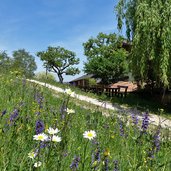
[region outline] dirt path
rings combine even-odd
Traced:
[[[137,114],[140,120],[141,118],[142,120],[142,116],[143,117],[141,112],[137,110],[125,109],[121,108],[123,107],[116,106],[111,103],[107,102],[102,102],[96,99],[85,96],[79,94],[75,94],[71,96],[78,99],[79,99],[79,100],[88,102],[97,106],[103,107],[103,108],[112,110],[120,112],[124,112],[130,114],[130,116],[133,112]],[[163,117],[160,117],[156,115],[152,114],[150,114],[150,122],[152,122],[152,124],[157,125],[158,125],[160,121],[163,128],[167,127],[167,128],[171,129],[171,120],[167,119]],[[55,90],[55,91],[63,93],[64,91],[64,89],[48,84],[45,84],[45,83],[34,80],[27,80],[29,81],[40,85],[45,86],[50,89]]]

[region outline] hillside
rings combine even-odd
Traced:
[[[107,117],[103,115],[103,112],[92,106],[88,103],[84,102],[75,101],[72,96],[73,92],[68,89],[64,92],[53,95],[52,91],[46,88],[19,78],[7,77],[0,77],[0,109],[1,113],[0,118],[0,170],[35,170],[38,166],[41,171],[47,170],[51,171],[88,170],[143,170],[164,170],[169,171],[171,166],[171,143],[169,140],[170,129],[163,129],[159,126],[153,127],[150,122],[148,113],[144,113],[142,118],[138,119],[136,114],[132,113],[131,118],[124,112],[119,113],[122,117],[118,116],[118,111],[109,111],[110,115]]]

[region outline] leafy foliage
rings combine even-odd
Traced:
[[[89,86],[91,87],[92,86],[96,86],[97,84],[97,83],[96,79],[92,78],[87,78],[86,81],[87,81]]]
[[[7,73],[10,69],[11,64],[12,62],[10,58],[5,51],[4,51],[0,53],[0,72],[3,73]]]
[[[115,34],[110,34],[108,35],[100,32],[96,38],[90,38],[87,42],[83,44],[84,48],[84,52],[87,57],[87,61],[84,68],[85,72],[89,74],[94,74],[96,77],[101,78],[103,83],[109,83],[114,81],[124,76],[124,75],[127,70],[127,62],[126,60],[127,54],[126,50],[122,48],[122,46],[124,39],[121,37],[119,37]]]
[[[46,79],[50,81],[56,81],[55,77],[52,73],[40,72],[36,74],[35,77],[36,79],[41,80],[46,80]]]
[[[18,50],[13,52],[12,66],[13,70],[17,70],[18,71],[23,75],[30,78],[30,77],[34,76],[34,72],[37,68],[35,61],[34,56],[30,55],[29,52],[25,51],[25,49],[20,49]]]
[[[2,74],[6,74],[10,72],[11,71],[16,73],[16,75],[21,75],[29,78],[33,76],[34,74],[34,72],[37,68],[35,61],[34,56],[30,55],[29,52],[25,51],[25,49],[21,49],[13,52],[13,56],[11,57],[9,57],[7,53],[5,51],[0,53],[0,71]]]
[[[57,46],[59,47],[48,47],[47,51],[42,51],[37,53],[37,57],[38,55],[40,57],[42,61],[45,61],[44,64],[45,67],[48,68],[49,71],[51,71],[55,72],[58,76],[60,82],[63,83],[63,74],[70,75],[80,74],[79,73],[79,69],[75,67],[72,66],[78,64],[79,64],[79,59],[74,56],[76,56],[74,52],[64,49],[66,48],[61,47]]]
[[[170,17],[171,9],[171,0],[152,0],[154,1],[146,0],[141,1],[133,0],[120,0],[116,8],[117,12],[118,20],[118,26],[120,30],[125,20],[127,37],[132,41],[131,62],[131,66],[133,74],[136,78],[142,81],[149,82],[155,82],[156,87],[167,87],[171,82],[171,35],[171,15]]]

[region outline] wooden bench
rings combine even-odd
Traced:
[[[115,94],[115,97],[118,93],[119,89],[118,87],[116,88],[114,88],[106,87],[105,90],[105,94],[110,97],[114,97]]]
[[[117,86],[118,88],[117,96],[120,97],[126,97],[127,96],[127,92],[128,86],[123,86],[119,85]]]

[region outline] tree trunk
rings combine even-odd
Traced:
[[[59,82],[63,84],[63,78],[61,74],[59,72],[58,74]]]
[[[163,88],[162,98],[161,99],[161,103],[164,104],[165,95],[166,89],[167,88]]]

